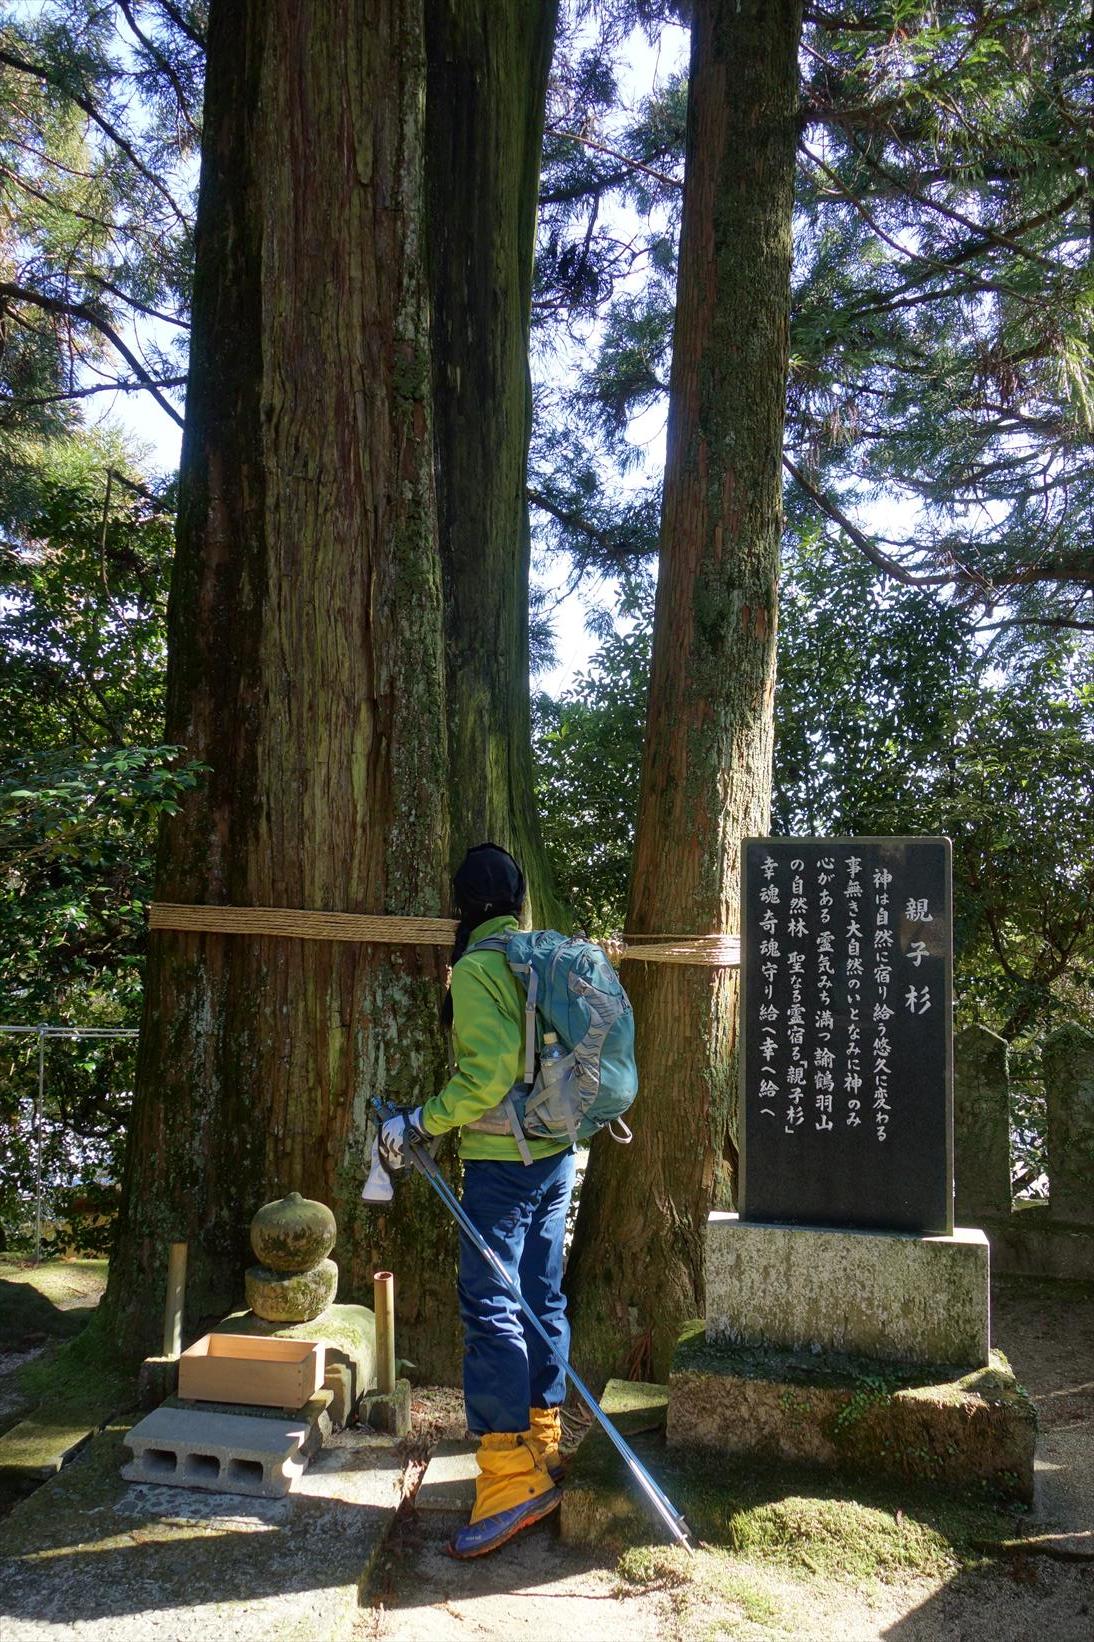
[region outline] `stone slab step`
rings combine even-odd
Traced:
[[[281,1420],[249,1415],[163,1406],[153,1411],[128,1432],[125,1441],[133,1456],[121,1472],[127,1481],[196,1488],[255,1497],[275,1498],[289,1493],[303,1475],[309,1459],[330,1433],[330,1419],[323,1413],[304,1419]]]
[[[0,1486],[7,1495],[26,1492],[61,1469],[101,1427],[110,1412],[105,1410],[102,1420],[61,1420],[32,1416],[18,1423],[0,1437]]]
[[[475,1457],[477,1444],[464,1440],[446,1440],[438,1443],[432,1454],[414,1500],[417,1510],[451,1512],[468,1514],[474,1504],[478,1465]]]
[[[272,1407],[265,1405],[208,1401],[203,1399],[185,1399],[174,1396],[163,1399],[162,1407],[201,1413],[219,1413],[257,1418],[278,1420],[284,1423],[309,1423],[321,1414],[331,1412],[334,1395],[332,1388],[324,1386],[315,1396],[298,1409]]]

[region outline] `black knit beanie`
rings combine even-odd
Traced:
[[[520,866],[512,856],[500,846],[487,842],[474,847],[468,851],[453,879],[453,894],[459,922],[450,962],[453,967],[466,950],[472,931],[488,919],[505,915],[521,915],[525,896],[525,881]],[[446,994],[441,1011],[442,1025],[451,1026],[453,1009],[450,989]]]

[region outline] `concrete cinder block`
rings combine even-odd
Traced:
[[[976,1368],[988,1365],[990,1348],[989,1245],[983,1231],[956,1228],[952,1236],[918,1236],[744,1223],[734,1213],[714,1212],[708,1219],[706,1277],[707,1304],[706,1335],[712,1343],[843,1353],[888,1361]]]
[[[269,1498],[288,1494],[303,1474],[309,1459],[330,1433],[330,1421],[326,1413],[310,1420],[287,1420],[161,1406],[132,1428],[124,1439],[133,1457],[121,1470],[127,1481],[172,1485]]]

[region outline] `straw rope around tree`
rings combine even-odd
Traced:
[[[203,933],[244,934],[355,942],[452,946],[458,925],[451,919],[335,913],[283,908],[212,906],[152,902],[150,909],[150,929]],[[716,933],[699,936],[626,935],[622,939],[603,943],[613,962],[630,961],[738,967],[740,944],[737,936]]]

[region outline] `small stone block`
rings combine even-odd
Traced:
[[[478,1468],[475,1442],[448,1440],[438,1443],[432,1454],[414,1500],[415,1508],[419,1510],[469,1513],[475,1501]]]
[[[989,1245],[983,1231],[956,1228],[952,1236],[923,1236],[742,1222],[735,1213],[714,1212],[708,1219],[706,1250],[707,1337],[712,1343],[849,1354],[918,1364],[978,1368],[989,1363]]]
[[[668,1446],[715,1454],[919,1479],[940,1487],[962,1491],[979,1484],[1027,1503],[1032,1499],[1036,1417],[1029,1399],[1016,1383],[1004,1356],[993,1351],[989,1367],[946,1379],[900,1364],[883,1365],[872,1359],[716,1345],[706,1340],[702,1322],[693,1322],[683,1331],[674,1356],[669,1387]]]
[[[144,1409],[150,1409],[177,1393],[179,1360],[177,1356],[153,1356],[145,1359],[140,1368],[138,1379],[138,1406]]]
[[[165,1484],[275,1499],[290,1492],[303,1474],[309,1459],[331,1432],[326,1414],[309,1423],[296,1419],[285,1421],[252,1416],[160,1407],[129,1431],[124,1440],[134,1457],[121,1470],[128,1481],[161,1485]]]
[[[405,1379],[396,1379],[394,1392],[382,1393],[374,1390],[366,1393],[359,1404],[358,1417],[361,1422],[397,1437],[402,1437],[409,1433],[411,1425],[411,1383]]]
[[[354,1404],[352,1393],[352,1372],[345,1364],[339,1363],[330,1365],[326,1372],[323,1389],[330,1395],[329,1412],[332,1426],[339,1429],[346,1427],[350,1422]]]
[[[560,1533],[564,1543],[585,1546],[602,1543],[620,1546],[636,1539],[661,1538],[661,1532],[610,1439],[597,1421],[585,1434],[568,1469],[560,1516]],[[647,1464],[650,1446],[660,1447],[668,1407],[669,1387],[663,1384],[612,1379],[607,1383],[599,1404],[619,1432],[639,1451],[639,1458]]]
[[[261,1418],[269,1418],[287,1422],[305,1423],[309,1426],[322,1415],[330,1416],[334,1398],[333,1392],[324,1386],[301,1408],[294,1409],[286,1406],[278,1408],[264,1405],[186,1399],[175,1397],[165,1399],[163,1406],[184,1409],[195,1412],[215,1412]]]

